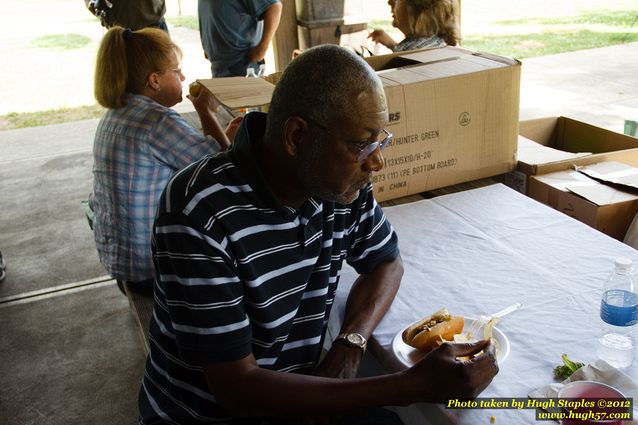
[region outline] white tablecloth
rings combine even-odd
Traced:
[[[512,349],[508,358],[501,364],[499,373],[481,397],[526,398],[530,391],[553,382],[553,367],[561,363],[561,353],[567,353],[570,358],[588,363],[595,361],[596,337],[599,331],[599,314],[600,291],[604,281],[613,269],[614,259],[618,256],[628,257],[638,263],[638,251],[503,185],[499,184],[408,204],[384,208],[386,214],[398,233],[405,271],[400,291],[391,308],[372,336],[370,350],[387,372],[401,367],[393,355],[392,340],[406,325],[445,306],[453,313],[471,317],[495,312],[515,302],[521,302],[524,306],[497,325],[509,340]],[[453,410],[434,404],[423,403],[401,411],[405,424],[489,424],[490,415],[496,416],[496,423],[505,424],[535,423],[534,410]],[[346,267],[343,273],[330,328],[331,335],[338,330],[342,318],[346,295],[356,275],[352,269]],[[635,363],[626,373],[638,381],[638,368]]]

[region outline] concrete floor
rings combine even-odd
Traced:
[[[111,424],[134,423],[137,417],[136,399],[144,363],[139,337],[125,298],[108,278],[98,261],[91,233],[86,223],[80,203],[89,193],[91,186],[91,147],[97,119],[83,122],[0,132],[0,247],[8,264],[7,278],[0,286],[0,321],[3,330],[0,334],[0,424]],[[638,57],[638,42],[626,45],[524,60],[521,87],[521,118],[554,115],[565,115],[621,132],[624,119],[638,116],[638,70],[634,58]]]
[[[144,358],[138,334],[129,311],[128,302],[112,282],[88,286],[78,291],[66,291],[25,301],[1,304],[0,311],[3,331],[0,335],[0,380],[0,424],[62,425],[109,424],[116,425],[137,423],[137,394],[143,373]]]

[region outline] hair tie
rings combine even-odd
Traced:
[[[128,28],[124,30],[123,35],[124,40],[128,41],[132,39],[133,33],[133,31],[129,28]]]

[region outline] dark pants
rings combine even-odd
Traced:
[[[121,292],[126,295],[125,284],[131,290],[140,293],[151,295],[153,294],[154,279],[150,279],[142,281],[136,282],[116,280],[117,285]]]
[[[383,408],[376,408],[374,409],[367,409],[333,418],[330,422],[330,425],[403,425],[403,423],[395,413]],[[304,420],[288,420],[288,421],[279,419],[266,422],[262,425],[303,425],[305,424]]]

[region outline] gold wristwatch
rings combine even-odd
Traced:
[[[337,335],[336,341],[343,341],[348,345],[354,347],[360,348],[364,353],[367,346],[367,341],[365,337],[358,333],[352,332],[349,333],[345,332]]]

